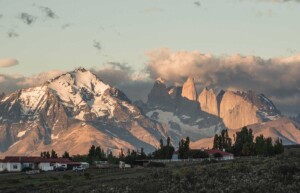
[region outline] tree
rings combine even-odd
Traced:
[[[208,158],[209,156],[210,155],[206,152],[201,150],[190,150],[189,157],[197,159],[198,158]]]
[[[156,159],[171,159],[175,150],[173,146],[171,145],[170,141],[170,137],[168,137],[167,140],[167,145],[164,146],[163,140],[161,138],[160,143],[160,148],[158,149],[154,152],[153,152],[152,156]]]
[[[265,155],[264,146],[265,148],[265,139],[263,135],[259,135],[261,136],[257,136],[255,139],[255,154],[258,155]]]
[[[102,150],[100,146],[99,146],[95,148],[95,154],[94,159],[98,161],[101,160],[105,159],[105,154],[103,148]]]
[[[232,150],[232,140],[229,136],[228,134],[228,130],[222,130],[220,135],[215,134],[214,139],[213,145],[213,149],[221,149],[221,150],[225,149],[225,151],[227,151],[231,152]]]
[[[180,159],[187,159],[189,156],[190,146],[189,148],[190,141],[189,137],[185,137],[187,138],[185,140],[183,139],[180,140],[179,145],[178,154],[180,155],[178,155]]]
[[[280,154],[284,152],[284,148],[282,142],[282,140],[278,138],[277,139],[275,142],[274,147],[274,154]]]
[[[147,156],[144,151],[143,146],[140,151],[140,154],[139,159],[146,159],[147,157]]]
[[[242,151],[242,155],[247,156],[251,155],[251,147],[249,143],[247,142],[243,144]]]
[[[170,137],[168,135],[167,142],[167,146],[170,146]]]
[[[244,153],[248,154],[246,155],[250,155],[254,154],[254,151],[253,134],[251,129],[247,130],[249,129],[247,127],[243,127],[241,131],[240,132],[236,132],[236,139],[235,143],[233,147],[235,155],[242,156],[240,155],[245,155]]]
[[[62,156],[64,158],[70,158],[70,156],[68,152],[66,150]]]
[[[216,134],[215,133],[213,144],[213,149],[219,149],[219,136]]]
[[[51,152],[51,156],[49,157],[54,158],[58,158],[58,157],[57,153],[53,150]]]
[[[124,155],[123,149],[121,147],[121,150],[119,154],[119,159],[122,160],[123,160],[125,156]]]
[[[163,143],[163,139],[160,139],[160,148],[161,148],[165,145]]]
[[[96,149],[94,145],[93,144],[89,150],[88,157],[90,158],[94,158],[95,156]]]
[[[270,138],[266,138],[265,140],[265,143],[264,148],[265,156],[270,156],[274,155],[274,150],[272,140],[272,138],[268,137]]]

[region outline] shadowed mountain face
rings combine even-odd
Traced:
[[[133,105],[123,92],[106,84],[89,71],[82,69],[77,70],[61,75],[51,80],[40,86],[21,90],[1,98],[0,103],[0,151],[3,151],[2,155],[39,155],[40,151],[55,149],[60,153],[65,151],[69,151],[73,154],[85,154],[91,145],[100,145],[105,149],[118,153],[121,148],[134,149],[143,147],[147,151],[152,151],[159,143],[159,139],[166,137],[165,130],[162,125],[145,117],[137,107]]]

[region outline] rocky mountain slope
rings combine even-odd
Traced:
[[[121,147],[133,149],[137,148],[144,147],[146,151],[152,151],[159,143],[159,139],[166,137],[165,128],[160,124],[147,118],[121,91],[106,84],[89,71],[80,68],[76,70],[59,76],[37,87],[27,89],[23,89],[1,98],[0,105],[0,147],[1,155],[38,155],[40,151],[47,150],[54,148],[60,153],[64,151],[69,151],[74,154],[84,154],[91,145],[100,145],[105,149],[118,153]]]
[[[148,97],[148,102],[145,104],[140,102],[138,105],[146,114],[150,118],[164,124],[167,128],[174,141],[178,141],[178,137],[183,136],[190,136],[192,141],[193,147],[202,146],[204,147],[212,143],[212,137],[222,129],[227,128],[232,134],[246,126],[252,127],[257,130],[258,134],[263,133],[267,136],[275,138],[279,137],[283,139],[284,144],[298,143],[298,140],[293,138],[293,132],[296,136],[299,131],[297,124],[289,119],[282,116],[280,112],[275,106],[272,101],[262,94],[256,94],[252,91],[244,92],[222,91],[217,95],[210,89],[204,88],[196,101],[197,93],[193,79],[189,77],[182,87],[178,86],[172,86],[168,88],[162,80],[158,79],[155,83]],[[291,135],[282,135],[291,131]],[[270,133],[270,128],[276,128],[272,130]]]
[[[226,91],[220,93],[218,97],[219,97],[219,115],[223,120],[226,126],[231,129],[238,129],[244,126],[256,123],[264,122],[274,120],[280,117],[280,113],[270,99],[269,99],[262,94],[258,95],[251,91],[245,92],[240,92]]]
[[[211,89],[209,89],[209,90],[205,87],[199,96],[198,100],[200,104],[201,110],[210,114],[217,116],[219,116],[218,105],[217,101],[217,97],[213,90]]]
[[[167,133],[171,136],[176,147],[179,141],[183,137],[189,136],[192,141],[212,136],[216,133],[226,128],[221,119],[216,116],[200,110],[200,105],[197,99],[197,93],[195,87],[194,82],[192,78],[188,78],[182,87],[173,86],[168,88],[165,84],[163,80],[159,79],[155,81],[154,85],[148,96],[148,102],[146,103],[138,102],[137,104],[143,111],[148,117],[155,121],[162,123],[168,129]]]

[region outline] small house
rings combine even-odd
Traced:
[[[221,160],[232,160],[234,159],[234,155],[228,152],[223,151],[218,149],[207,149],[209,150],[204,150],[208,153],[209,157],[213,158],[217,158]]]

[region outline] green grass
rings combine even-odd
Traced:
[[[275,192],[282,192],[286,193],[291,192],[299,192],[300,182],[300,149],[293,148],[286,150],[284,154],[269,158],[263,157],[242,158],[231,161],[212,163],[174,163],[162,168],[137,168],[125,170],[113,169],[115,170],[107,170],[91,169],[86,172],[75,172],[71,171],[61,172],[51,172],[34,175],[27,175],[18,173],[14,174],[0,174],[0,192],[39,192],[48,193],[61,192],[83,192],[116,193],[126,192],[131,193],[164,193],[205,192],[209,193],[222,192]]]

